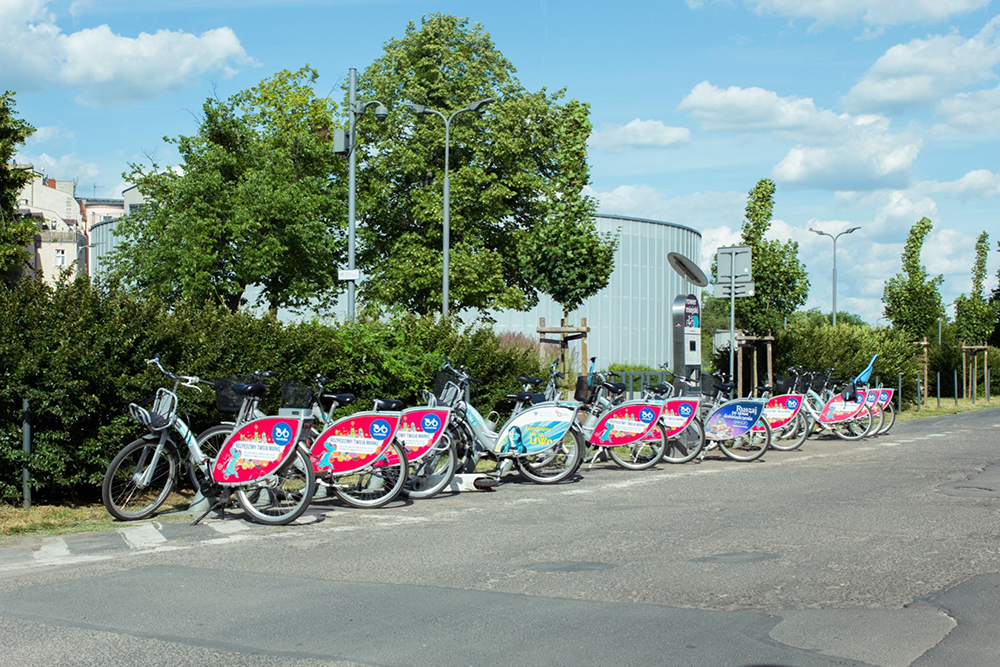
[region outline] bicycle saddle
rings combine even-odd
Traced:
[[[528,392],[517,392],[519,393],[507,394],[505,398],[512,400],[520,402],[531,402],[532,398],[535,394]]]
[[[653,386],[649,387],[650,391],[656,394],[662,394],[666,393],[670,391],[670,385],[664,383]]]
[[[402,401],[394,399],[375,399],[375,407],[376,411],[397,411],[403,408],[404,403]]]
[[[767,392],[769,393],[774,391],[774,386],[762,385],[764,386],[759,386],[758,385],[757,390],[761,392]]]
[[[626,389],[626,385],[620,382],[614,383],[603,382],[601,385],[614,395],[619,395],[623,393]]]
[[[355,400],[355,395],[350,393],[343,393],[339,394],[322,394],[321,397],[323,400],[336,402],[339,406],[347,405]]]
[[[266,386],[263,384],[234,384],[232,389],[235,394],[253,397],[261,397],[265,395],[266,391]]]
[[[731,393],[735,387],[735,383],[731,382],[725,382],[723,383],[714,383],[714,387],[720,391],[724,393]]]
[[[544,381],[540,378],[531,377],[520,375],[517,379],[524,384],[538,385]]]

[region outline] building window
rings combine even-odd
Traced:
[[[55,249],[55,266],[65,266],[66,262],[66,258],[65,249]]]
[[[111,215],[104,215],[102,218],[102,222],[105,222],[113,220],[115,218]]]

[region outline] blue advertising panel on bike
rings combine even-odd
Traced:
[[[707,439],[716,440],[730,440],[744,435],[751,430],[760,418],[764,409],[764,402],[752,399],[738,399],[724,404],[715,410],[708,418],[705,423],[705,433]]]

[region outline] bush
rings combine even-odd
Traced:
[[[366,409],[373,398],[398,398],[412,405],[419,403],[421,390],[433,387],[433,376],[446,354],[485,383],[473,386],[473,402],[483,411],[506,407],[504,394],[520,390],[517,374],[538,375],[541,371],[537,352],[521,346],[501,345],[490,328],[409,315],[344,324],[318,322],[283,323],[270,316],[259,318],[247,313],[233,314],[219,305],[180,304],[171,310],[156,300],[143,299],[115,285],[93,285],[84,277],[55,289],[29,279],[0,292],[0,500],[18,500],[21,489],[21,400],[26,397],[32,405],[33,448],[29,463],[34,494],[43,501],[96,501],[107,464],[122,446],[143,432],[127,413],[127,404],[148,399],[167,379],[142,361],[159,352],[167,369],[205,378],[263,370],[276,370],[280,378],[307,381],[319,372],[331,377],[330,391],[355,393],[359,398],[349,410]],[[212,390],[179,389],[181,407],[195,432],[221,421]],[[264,406],[269,411],[278,408],[280,381],[275,379]]]

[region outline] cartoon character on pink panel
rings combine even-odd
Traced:
[[[652,431],[663,410],[664,404],[660,402],[650,402],[640,401],[622,405],[612,410],[602,417],[596,426],[589,442],[595,445],[613,447],[629,444],[642,438]]]
[[[446,428],[450,415],[450,410],[446,408],[414,408],[403,412],[395,436],[397,441],[401,443],[406,451],[408,462],[412,463],[420,460],[427,455],[440,439]],[[386,465],[392,466],[398,464],[398,458],[391,448],[385,455]]]
[[[351,415],[338,421],[323,431],[312,446],[311,452],[314,468],[318,474],[342,474],[370,465],[380,458],[391,442],[399,422],[399,414],[370,412]]]
[[[687,428],[698,413],[699,405],[699,398],[685,398],[683,399],[671,399],[666,401],[660,416],[660,424],[663,428],[667,438],[674,438]],[[660,440],[660,433],[654,428],[649,431],[643,439],[648,440]]]
[[[262,478],[272,473],[279,467],[294,446],[300,427],[299,420],[270,417],[256,420],[245,425],[229,437],[218,455],[212,468],[213,480],[224,485],[242,484]]]

